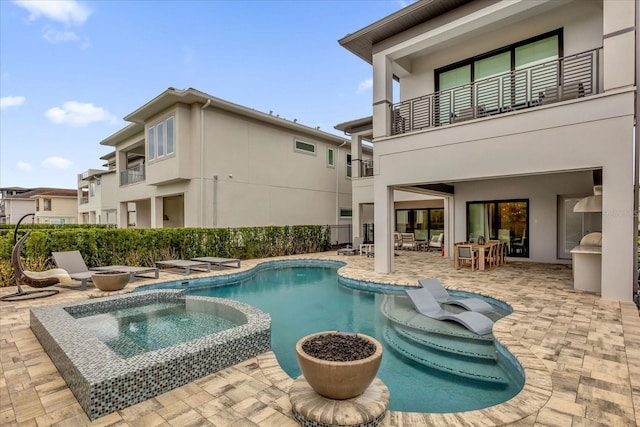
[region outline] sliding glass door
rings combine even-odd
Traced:
[[[520,200],[467,202],[467,240],[475,242],[481,235],[487,240],[501,240],[508,244],[508,256],[528,257],[529,251],[528,220],[529,200],[524,199]]]

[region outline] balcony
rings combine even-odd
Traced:
[[[496,115],[582,97],[597,94],[599,85],[598,67],[600,50],[596,49],[499,75],[460,86],[400,102],[392,106],[392,136],[418,130],[449,125],[463,121]]]
[[[134,167],[129,168],[124,171],[120,172],[120,186],[122,186],[145,181],[145,164],[141,164]]]
[[[360,163],[360,176],[363,177],[369,177],[373,176],[373,160],[361,160]]]
[[[89,202],[89,198],[88,196],[84,196],[79,198],[79,204],[88,204]]]

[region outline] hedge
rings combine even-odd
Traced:
[[[80,250],[88,267],[108,265],[123,265],[154,266],[155,260],[182,259],[190,259],[194,257],[209,256],[248,259],[317,252],[329,250],[331,231],[327,226],[310,225],[308,226],[279,226],[236,228],[232,229],[220,228],[121,229],[101,227],[20,227],[33,230],[23,249],[24,265],[27,270],[38,271],[54,267],[51,258],[51,252],[57,251]],[[10,265],[10,257],[13,244],[13,231],[0,234],[0,286],[13,286],[13,270]],[[22,235],[22,231],[18,231],[18,236]]]

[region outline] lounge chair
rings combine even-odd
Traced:
[[[90,281],[93,274],[99,271],[122,271],[130,273],[130,277],[129,282],[133,281],[136,276],[141,276],[146,273],[154,273],[155,278],[158,278],[158,269],[151,267],[142,267],[115,265],[96,267],[90,270],[87,267],[79,251],[73,251],[51,252],[55,263],[60,268],[67,271],[69,275],[72,279],[80,281],[81,285],[79,290],[86,290],[88,282]]]
[[[424,290],[430,292],[436,301],[440,303],[450,304],[462,306],[468,310],[475,312],[485,313],[494,311],[494,306],[479,298],[456,298],[451,296],[446,289],[438,279],[431,279],[419,279],[418,281]]]
[[[459,323],[471,331],[479,335],[486,335],[492,332],[492,328],[494,323],[491,319],[480,313],[469,311],[458,313],[453,313],[442,309],[439,304],[431,294],[423,289],[411,289],[405,291],[415,308],[417,312],[425,316],[438,320],[451,320]]]
[[[192,261],[202,262],[206,262],[210,264],[210,266],[216,266],[218,270],[224,267],[231,267],[240,268],[241,264],[241,259],[231,258],[209,257],[198,257],[196,258],[192,258]]]
[[[163,268],[170,272],[178,274],[187,275],[191,274],[192,270],[200,271],[205,272],[209,272],[211,264],[207,262],[202,261],[184,260],[168,260],[166,261],[156,261],[155,263],[157,267]]]

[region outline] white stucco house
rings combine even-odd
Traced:
[[[352,156],[358,159],[363,140],[373,141],[373,157],[370,176],[358,176],[353,181],[353,219],[355,231],[364,220],[363,207],[373,206],[375,229],[375,271],[384,273],[394,271],[393,234],[397,227],[398,194],[410,193],[442,201],[446,254],[451,255],[455,242],[472,240],[478,236],[507,241],[510,246],[509,257],[543,263],[571,263],[571,251],[588,232],[602,232],[600,285],[602,299],[629,301],[633,298],[637,233],[634,134],[638,45],[635,29],[638,3],[634,1],[582,0],[517,0],[499,1],[433,0],[418,2],[339,39],[342,46],[373,66],[373,115],[336,126],[352,136]],[[594,188],[602,190],[601,207],[594,212],[573,212],[580,199],[594,195]]]
[[[113,177],[113,198],[118,227],[160,228],[165,227],[230,227],[317,224],[351,224],[352,156],[349,140],[281,117],[271,112],[262,112],[223,100],[192,88],[184,90],[169,88],[125,117],[131,124],[100,142],[115,149],[109,171],[89,170],[78,177],[80,195],[86,194],[87,220],[94,221],[99,207],[91,208],[91,185],[97,190],[97,180]],[[364,158],[371,159],[371,149],[364,148]]]

